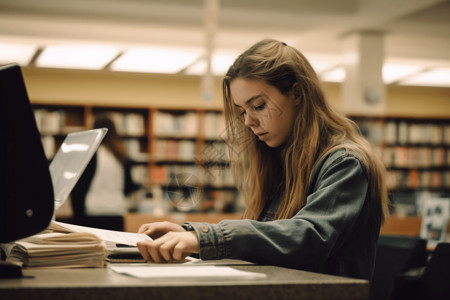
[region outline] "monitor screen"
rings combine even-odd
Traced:
[[[44,153],[39,132],[36,125],[35,118],[30,103],[20,67],[16,64],[0,65],[0,139],[1,143],[0,150],[0,243],[9,242],[35,234],[45,229],[48,225],[53,215],[54,209],[54,196],[48,161]]]

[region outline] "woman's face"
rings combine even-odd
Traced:
[[[291,136],[296,113],[294,100],[294,96],[285,96],[279,92],[276,88],[260,80],[252,80],[240,78],[236,78],[230,84],[230,90],[232,98],[236,107],[241,111],[241,115],[246,126],[251,129],[256,136],[270,147],[274,148],[283,145],[288,139]]]

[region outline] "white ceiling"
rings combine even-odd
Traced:
[[[340,55],[342,36],[361,31],[378,31],[384,33],[385,61],[408,60],[425,62],[429,66],[450,67],[450,1],[444,0],[221,0],[217,17],[217,27],[214,37],[215,49],[229,50],[240,52],[258,40],[269,37],[278,39],[296,47],[307,55],[319,54]],[[125,50],[131,47],[140,47],[155,44],[194,46],[205,46],[205,0],[25,0],[0,0],[0,42],[36,43],[42,48],[50,44],[92,42],[118,46]]]

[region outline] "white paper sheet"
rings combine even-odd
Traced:
[[[200,279],[204,280],[231,279],[258,279],[265,278],[267,274],[243,271],[224,266],[204,266],[182,265],[184,266],[176,265],[170,265],[160,266],[143,264],[141,265],[130,265],[126,266],[118,265],[112,265],[111,268],[115,272],[128,275],[139,278],[168,279],[180,279],[187,280],[191,279],[196,280]]]
[[[76,225],[64,223],[56,221],[52,221],[57,225],[62,227],[72,232],[86,232],[94,234],[104,241],[133,246],[136,246],[137,241],[148,240],[152,239],[144,233],[135,233],[107,230]]]

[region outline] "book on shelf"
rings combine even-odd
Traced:
[[[41,133],[54,134],[60,133],[63,129],[65,125],[65,121],[66,113],[62,110],[35,109],[34,112],[35,117],[38,128]]]
[[[116,129],[119,135],[136,136],[143,136],[145,133],[145,123],[144,116],[138,113],[130,113],[110,112],[108,115],[113,121],[116,127]]]
[[[450,145],[450,125],[447,125],[443,127],[443,143],[447,145]]]
[[[136,113],[127,113],[129,114],[124,114],[124,128],[127,135],[134,136],[141,136],[145,134],[145,124],[143,115]]]
[[[194,161],[196,154],[196,146],[194,141],[186,140],[177,141],[179,140],[172,140],[160,139],[156,141],[155,152],[155,159],[159,161],[169,160],[190,161]]]
[[[449,165],[448,162],[449,158],[447,157],[450,152],[448,149],[447,151],[442,147],[413,147],[397,146],[395,147],[388,147],[384,148],[383,153],[383,160],[387,167],[392,167],[390,166],[399,167],[411,168],[418,167],[444,167]]]
[[[176,115],[164,112],[159,111],[155,113],[154,120],[154,131],[155,135],[170,136],[195,137],[198,133],[198,128],[199,122],[197,113],[191,112],[184,113],[180,115]]]
[[[382,123],[377,120],[362,120],[357,122],[361,132],[365,138],[373,144],[375,145],[380,144],[383,140],[385,134],[384,127]]]
[[[387,144],[395,144],[397,141],[397,123],[394,121],[387,121],[385,126],[384,129],[384,139]]]
[[[397,140],[399,144],[404,144],[408,143],[408,123],[404,121],[400,121],[398,125],[398,133]]]
[[[226,127],[224,115],[221,113],[209,112],[211,113],[205,113],[204,120],[204,127],[203,125],[204,134],[205,138],[210,139],[221,139],[221,137],[225,132]]]
[[[21,265],[28,268],[70,268],[93,267],[105,267],[107,261],[122,259],[123,260],[143,261],[136,246],[137,241],[147,240],[152,239],[143,233],[132,233],[94,228],[52,221],[46,230],[42,233],[35,235],[7,244],[1,245],[7,256],[7,261]]]

